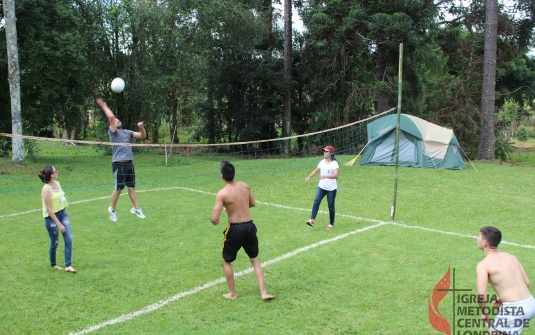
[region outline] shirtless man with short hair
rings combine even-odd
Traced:
[[[530,282],[526,272],[517,258],[509,253],[499,251],[497,247],[501,240],[501,233],[496,227],[487,226],[480,228],[480,233],[477,239],[478,248],[483,250],[485,257],[476,267],[477,277],[477,287],[478,301],[482,310],[490,311],[485,301],[487,285],[490,281],[498,297],[493,303],[493,307],[500,307],[491,325],[489,321],[489,315],[482,312],[482,319],[489,328],[489,334],[513,333],[520,334],[525,326],[529,325],[528,321],[535,316],[535,300],[529,290]]]
[[[258,248],[257,230],[252,220],[249,208],[254,207],[256,203],[252,193],[248,185],[244,182],[234,182],[235,169],[233,165],[227,161],[221,162],[221,176],[225,183],[225,187],[217,193],[215,205],[210,219],[213,225],[218,225],[220,222],[220,216],[223,209],[228,215],[228,219],[229,225],[224,232],[223,250],[222,251],[224,272],[230,291],[222,296],[228,299],[236,299],[237,295],[235,287],[234,275],[231,263],[236,259],[237,253],[242,246],[249,257],[254,269],[255,275],[259,285],[262,300],[270,300],[275,297],[267,293],[265,286],[263,269],[258,258],[259,249]]]

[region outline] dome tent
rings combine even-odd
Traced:
[[[399,154],[398,165],[401,166],[466,170],[460,151],[460,146],[452,130],[431,123],[411,115],[401,114],[400,119]],[[392,114],[380,118],[368,124],[367,129],[368,144],[365,152],[360,161],[359,165],[395,165],[395,133],[397,121],[397,114]]]

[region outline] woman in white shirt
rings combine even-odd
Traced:
[[[335,149],[333,146],[329,145],[324,148],[324,158],[305,180],[306,183],[319,172],[320,172],[318,188],[317,189],[312,210],[311,219],[305,223],[313,228],[315,224],[315,219],[317,215],[321,201],[327,194],[330,221],[327,227],[329,229],[333,228],[335,217],[335,200],[337,192],[337,180],[339,172],[339,167],[338,163],[334,157]]]

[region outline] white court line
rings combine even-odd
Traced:
[[[90,326],[74,332],[69,333],[69,335],[73,335],[86,334],[104,327],[124,322],[138,316],[149,313],[183,297],[200,292],[205,289],[209,288],[226,281],[225,277],[223,277],[210,282],[209,282],[202,286],[194,288],[188,291],[182,292],[168,298],[147,306],[137,311],[128,314],[124,314],[119,317],[96,325]],[[369,226],[343,234],[337,236],[332,238],[320,241],[298,249],[262,263],[263,267],[276,263],[304,252],[322,245],[329,243],[334,242],[349,236],[385,225],[390,224],[387,222],[382,222]],[[253,272],[254,268],[251,267],[234,274],[236,278]]]
[[[145,190],[136,190],[137,193],[151,192],[165,190],[183,189],[184,190],[211,195],[215,195],[215,193],[207,192],[199,190],[189,188],[181,187],[172,187],[168,188],[161,188]],[[0,219],[6,217],[13,217],[27,214],[42,211],[42,209],[34,209],[29,211],[14,213],[10,214],[0,215]],[[72,202],[69,202],[69,205],[71,205],[89,202],[101,200],[110,199],[110,196],[104,196],[100,197]],[[127,193],[123,193],[121,196],[127,195]]]
[[[298,208],[289,206],[270,203],[265,202],[257,201],[258,204],[264,204],[264,205],[276,207],[286,209],[302,211],[306,211],[310,212],[312,208],[306,209],[302,208]],[[343,217],[345,217],[362,221],[376,223],[382,223],[384,222],[380,220],[364,218],[350,215],[342,214],[337,213],[336,216]],[[328,212],[323,210],[319,210],[318,213],[328,214]]]
[[[366,219],[366,221],[374,221],[376,224],[369,226],[336,236],[332,238],[320,241],[298,249],[262,263],[263,267],[279,262],[322,245],[340,240],[349,236],[386,225],[392,225],[404,228],[416,229],[443,234],[469,238],[478,238],[473,236],[418,226],[411,226],[404,224],[392,222],[387,222],[370,219]],[[137,311],[128,314],[124,314],[117,318],[67,334],[72,335],[86,334],[110,325],[124,322],[141,315],[149,313],[162,307],[183,297],[197,293],[205,289],[210,288],[227,280],[223,277],[210,282],[204,285],[175,295],[147,306]],[[250,267],[235,274],[235,278],[252,273],[254,268]],[[304,209],[287,206],[268,203],[263,204],[281,208],[303,210]],[[516,246],[535,249],[535,246],[524,245],[502,241],[504,243]],[[352,218],[357,218],[349,215],[343,215]],[[206,193],[201,190],[200,193]]]
[[[443,234],[475,239],[478,237],[463,234],[419,226],[412,226],[400,223],[392,222],[386,222],[389,224],[411,229],[416,229]],[[160,188],[145,190],[138,190],[137,193],[151,192],[165,190],[174,190],[179,189],[203,194],[210,195],[216,195],[216,193],[210,192],[184,187],[176,187]],[[300,211],[311,211],[308,209],[294,207],[265,202],[257,201],[258,204],[261,204],[274,207]],[[367,222],[378,223],[383,223],[383,221],[342,214],[337,214],[337,216],[344,217]],[[0,215],[0,219],[6,217],[13,217],[41,211],[43,209],[36,209],[28,211],[4,215]],[[523,244],[519,244],[502,240],[500,244],[505,244],[530,249],[535,249],[535,246]],[[71,205],[95,201],[100,200],[109,199],[109,196],[105,196],[91,199],[76,201],[69,204]],[[320,210],[319,213],[328,214],[327,211]],[[127,194],[121,194],[122,196]]]
[[[388,222],[372,219],[363,218],[355,216],[343,214],[337,214],[337,216],[351,218],[357,220],[375,223],[374,225],[369,226],[330,238],[298,249],[262,263],[263,267],[273,264],[314,248],[329,243],[334,242],[349,236],[385,225],[392,225],[404,228],[415,229],[449,235],[467,238],[476,238],[478,237],[463,234],[419,226],[412,226],[400,223],[392,222]],[[197,293],[205,289],[210,288],[227,280],[223,277],[210,282],[202,286],[194,288],[188,291],[182,292],[168,298],[147,306],[139,310],[99,324],[87,327],[77,331],[69,333],[69,335],[85,334],[113,324],[124,322],[138,316],[151,312],[183,297]],[[136,191],[139,193],[166,190],[174,190],[179,189],[209,195],[215,195],[215,193],[184,187],[170,187]],[[306,211],[310,211],[310,209],[300,208],[270,203],[257,201],[258,204],[291,210]],[[70,205],[100,200],[109,199],[109,196],[95,198],[73,202]],[[519,244],[511,242],[503,241],[501,243],[524,248],[535,249],[535,246]],[[4,215],[0,217],[17,216],[40,211],[40,209],[23,212]],[[253,267],[235,273],[235,277],[239,277],[253,272]],[[329,213],[325,211],[318,211],[321,213]]]
[[[215,196],[216,193],[199,190],[185,187],[181,187],[177,186],[178,187],[158,188],[146,190],[136,190],[137,193],[152,192],[166,190],[174,190],[179,189],[198,193]],[[307,209],[287,206],[265,202],[257,201],[258,204],[262,204],[275,207],[293,210],[304,211],[309,211],[312,209]],[[379,220],[363,218],[349,215],[341,214],[337,214],[337,216],[350,218],[367,222],[378,223],[383,222]],[[111,196],[106,196],[84,200],[76,201],[68,204],[71,205],[89,202],[100,200],[109,199]],[[0,218],[7,217],[12,217],[41,211],[41,209],[28,210],[30,211],[9,214],[5,215],[1,215]],[[327,211],[320,210],[319,213],[328,214]],[[124,192],[121,196],[126,195]]]
[[[34,209],[25,212],[21,212],[3,215],[0,216],[0,218],[9,217],[13,217],[31,213],[38,212],[42,211],[42,209]],[[91,199],[76,201],[68,204],[71,205],[83,203],[90,202],[98,200],[110,199],[110,196],[106,196],[104,197],[100,197]]]
[[[463,234],[419,226],[412,226],[400,223],[392,222],[387,222],[390,224],[411,229],[416,229],[443,234],[475,239],[478,237]],[[210,192],[184,187],[176,187],[160,188],[145,190],[138,190],[137,193],[151,192],[165,190],[174,190],[179,189],[203,194],[210,195],[216,195],[216,193]],[[301,211],[311,211],[308,209],[294,207],[265,202],[258,201],[256,203],[279,208]],[[364,218],[345,214],[337,214],[337,216],[344,217],[367,222],[378,223],[383,223],[380,220]],[[28,211],[4,215],[0,215],[0,219],[4,217],[12,217],[41,211],[41,208]],[[535,246],[523,244],[519,244],[502,240],[500,244],[505,244],[530,249],[535,249]],[[100,200],[109,199],[109,196],[101,197],[78,201],[70,203],[71,205],[95,201]],[[319,213],[328,214],[327,211],[320,210]],[[127,194],[121,194],[122,196]]]
[[[42,209],[33,209],[35,210],[31,210],[24,212],[13,213],[11,214],[1,215],[0,218],[9,217],[13,217],[22,215],[37,212],[42,211]]]
[[[392,222],[389,224],[393,225],[411,229],[416,229],[443,234],[456,236],[468,238],[477,239],[477,236],[474,236],[451,232],[430,228],[419,226],[413,226],[400,223]],[[513,242],[503,241],[503,239],[500,243],[500,244],[504,244],[530,249],[535,249],[535,246],[522,244],[518,244]]]

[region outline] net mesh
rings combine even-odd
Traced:
[[[322,148],[330,144],[336,148],[336,156],[342,163],[354,157],[367,143],[366,124],[381,116],[392,113],[393,109],[347,125],[322,131],[290,137],[258,141],[210,144],[146,144],[140,143],[120,144],[133,147],[137,189],[180,186],[198,186],[203,184],[207,178],[218,178],[218,168],[212,169],[213,173],[202,173],[203,169],[198,167],[204,164],[212,165],[223,160],[236,161],[254,159],[266,159],[261,168],[249,171],[240,168],[240,177],[245,178],[249,175],[267,174],[271,175],[301,168],[303,164],[310,166],[309,158],[316,160],[322,153]],[[116,144],[108,142],[56,139],[0,133],[1,152],[3,156],[0,160],[0,181],[4,194],[23,192],[34,192],[39,181],[37,175],[42,167],[49,164],[55,166],[60,172],[60,181],[67,181],[70,189],[79,192],[90,189],[94,192],[101,188],[107,192],[113,182],[111,162],[111,146]],[[9,143],[13,137],[23,137],[26,160],[23,164],[12,163],[9,153]],[[179,170],[165,167],[185,167]]]

